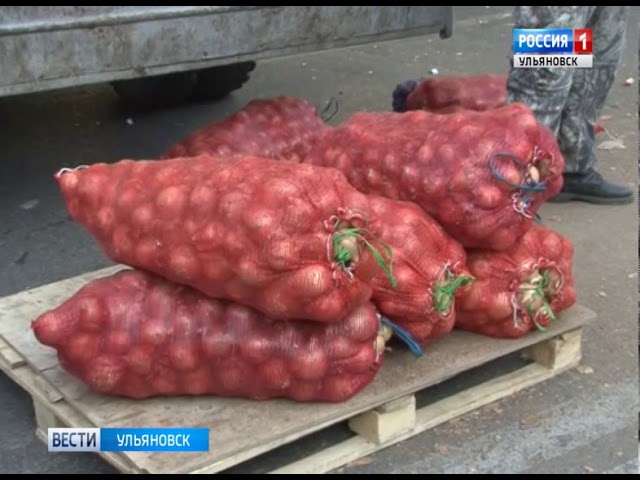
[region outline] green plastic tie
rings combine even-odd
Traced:
[[[352,252],[342,246],[341,242],[347,238],[355,238],[363,243],[371,252],[379,266],[383,269],[393,288],[397,288],[397,281],[394,276],[392,271],[393,255],[393,251],[389,246],[382,242],[378,241],[388,256],[389,260],[388,263],[378,249],[363,236],[370,233],[368,230],[360,228],[349,228],[338,232],[333,237],[333,243],[334,261],[340,265],[343,269],[347,269],[353,258]]]
[[[541,281],[535,288],[531,289],[521,288],[521,290],[532,290],[534,300],[542,297],[542,305],[537,313],[530,304],[525,306],[527,311],[531,317],[534,324],[539,331],[545,332],[547,329],[538,323],[536,319],[537,314],[540,310],[547,315],[552,321],[558,320],[555,314],[552,310],[544,292],[548,287],[550,283],[548,271],[544,270],[541,273]]]
[[[456,277],[447,268],[444,282],[435,286],[433,294],[433,300],[434,310],[439,313],[446,313],[451,309],[457,289],[474,281],[473,277],[463,275]]]

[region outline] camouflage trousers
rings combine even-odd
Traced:
[[[593,69],[549,68],[518,69],[511,67],[507,85],[509,101],[526,103],[533,110],[540,122],[548,126],[555,132],[565,160],[565,172],[570,173],[582,173],[594,167],[596,160],[594,127],[614,82],[623,51],[628,8],[623,6],[516,6],[514,13],[515,28],[591,28],[593,32]]]

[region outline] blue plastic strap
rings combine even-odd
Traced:
[[[502,157],[511,161],[524,170],[524,165],[518,158],[511,154],[507,153],[495,153],[489,160],[489,167],[493,176],[500,181],[505,184],[516,190],[535,192],[539,192],[547,190],[544,182],[535,182],[531,181],[520,184],[513,184],[505,179],[498,171],[498,169],[495,163],[497,158]]]
[[[385,317],[381,317],[381,323],[389,327],[393,331],[394,335],[403,341],[408,347],[412,354],[416,357],[421,357],[423,353],[421,346],[414,340],[410,333],[402,328],[395,324]]]

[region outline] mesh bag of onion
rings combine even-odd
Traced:
[[[96,392],[133,398],[182,395],[209,395],[264,399],[280,397],[303,401],[340,402],[352,397],[372,381],[382,363],[385,342],[391,332],[380,324],[374,306],[363,303],[342,322],[329,325],[315,322],[275,321],[241,304],[210,299],[191,288],[177,285],[150,274],[133,270],[123,270],[113,275],[90,282],[60,306],[43,314],[31,324],[38,342],[56,349],[62,367]]]
[[[114,164],[96,164],[86,168],[58,172],[57,177],[71,217],[87,229],[112,260],[148,271],[178,283],[190,286],[213,298],[230,300],[250,306],[274,318],[338,322],[371,297],[370,281],[380,267],[394,281],[387,258],[393,258],[390,249],[379,241],[367,219],[373,218],[367,196],[355,190],[338,170],[251,157],[226,160],[209,156],[200,156],[185,160],[181,158],[161,161],[121,161]]]
[[[288,97],[277,97],[270,99],[261,99],[253,100],[236,113],[222,120],[214,122],[192,133],[186,138],[168,149],[162,158],[190,157],[202,154],[229,155],[236,154],[255,155],[263,157],[298,162],[307,154],[313,142],[322,132],[331,128],[318,114],[316,108],[305,100]]]
[[[573,274],[573,247],[569,240],[551,229],[535,224],[518,242],[507,251],[499,252],[474,250],[468,252],[468,268],[476,280],[461,292],[456,302],[456,327],[490,336],[511,338],[520,337],[536,329],[545,329],[558,313],[571,307],[576,301]]]
[[[453,329],[455,321],[455,300],[464,286],[473,281],[466,267],[466,254],[462,246],[443,231],[440,225],[414,203],[395,201],[371,195],[370,204],[378,219],[382,219],[380,238],[393,249],[393,270],[396,286],[392,287],[384,275],[377,274],[372,281],[373,293],[372,300],[381,313],[407,332],[415,342],[424,347],[440,339]],[[402,333],[395,331],[401,339]],[[411,346],[410,339],[404,339]]]
[[[482,74],[470,76],[451,76],[427,78],[418,81],[410,80],[396,86],[392,94],[392,106],[394,111],[401,112],[411,110],[424,110],[440,114],[446,114],[466,110],[484,111],[501,107],[507,103],[507,76],[492,74]],[[598,134],[606,130],[601,123],[595,123],[593,133]]]
[[[481,74],[470,76],[454,76],[432,77],[416,81],[407,81],[397,86],[394,90],[392,96],[392,104],[394,111],[399,112],[410,110],[425,110],[442,114],[465,110],[483,111],[498,108],[504,106],[507,100],[507,76],[492,74]]]
[[[338,127],[324,133],[316,142],[304,162],[317,165],[335,167],[343,171],[352,185],[362,192],[415,202],[436,219],[449,234],[468,248],[507,249],[530,228],[539,207],[561,190],[564,162],[556,142],[550,142],[530,109],[522,104],[510,104],[501,108],[482,112],[467,111],[443,115],[422,111],[399,113],[357,113]]]

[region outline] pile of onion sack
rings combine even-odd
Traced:
[[[553,133],[538,123],[527,106],[516,104],[474,109],[455,109],[445,115],[426,111],[357,113],[335,127],[328,126],[309,102],[288,97],[254,100],[230,117],[208,124],[170,147],[159,160],[124,160],[59,171],[56,178],[72,219],[89,233],[109,259],[130,268],[88,283],[62,304],[33,321],[33,328],[38,341],[56,349],[61,366],[97,393],[140,399],[154,396],[207,395],[257,399],[283,398],[306,402],[342,402],[359,393],[373,381],[391,344],[409,348],[416,355],[457,328],[495,337],[518,337],[547,326],[576,301],[572,271],[573,247],[565,237],[532,221],[539,207],[561,189],[563,160]]]
[[[37,340],[56,349],[62,367],[97,392],[136,398],[164,395],[211,395],[263,399],[279,397],[296,400],[337,402],[347,400],[370,384],[383,362],[385,346],[393,335],[418,355],[423,347],[445,336],[455,325],[455,300],[471,282],[464,249],[415,204],[359,193],[337,169],[238,154],[227,156],[204,154],[197,156],[158,160],[128,160],[61,171],[55,176],[73,220],[84,227],[111,260],[132,269],[90,282],[57,308],[45,313],[32,323]]]

